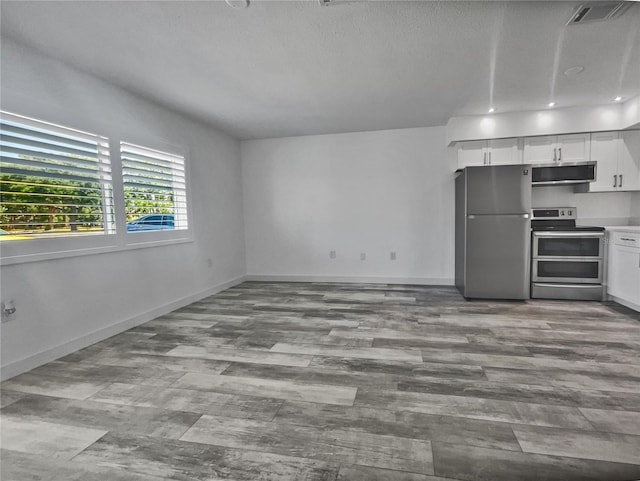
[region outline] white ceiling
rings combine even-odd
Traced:
[[[640,5],[635,5],[619,19],[583,25],[564,26],[578,2],[515,2],[339,1],[325,8],[316,1],[253,1],[248,9],[232,9],[221,1],[151,1],[1,2],[2,35],[66,62],[142,96],[205,121],[241,139],[443,125],[451,116],[485,114],[491,101],[499,112],[539,109],[554,99],[559,107],[606,104],[618,94],[626,98],[640,94]],[[584,73],[569,77],[562,72],[576,65],[584,66]]]

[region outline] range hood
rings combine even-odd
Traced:
[[[596,179],[596,162],[580,162],[578,163],[564,163],[542,164],[532,165],[532,186],[556,185],[579,184],[594,182]]]

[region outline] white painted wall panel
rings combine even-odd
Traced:
[[[193,242],[183,244],[5,266],[1,270],[2,299],[14,299],[17,310],[16,320],[2,325],[2,368],[5,377],[76,349],[215,290],[243,276],[245,271],[244,232],[242,217],[241,169],[238,142],[208,126],[190,120],[176,113],[145,101],[110,85],[3,39],[2,48],[2,109],[135,142],[152,142],[159,140],[187,148],[191,172]]]
[[[282,278],[389,281],[452,284],[454,265],[454,170],[456,166],[456,150],[445,146],[445,127],[438,127],[245,141],[241,142],[247,251],[247,271],[249,275]],[[390,251],[397,252],[397,260],[390,261]],[[330,250],[336,250],[336,259],[330,259]],[[364,251],[367,260],[359,260]]]

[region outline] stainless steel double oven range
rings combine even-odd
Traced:
[[[575,207],[564,207],[560,208],[532,208],[532,239],[531,298],[561,299],[604,300],[603,275],[605,271],[604,260],[604,227],[576,226],[577,213]]]

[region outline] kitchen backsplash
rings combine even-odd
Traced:
[[[584,193],[573,193],[573,186],[550,186],[548,187],[533,187],[532,202],[533,207],[576,206],[578,215],[577,223],[584,225],[640,225],[640,192]]]

